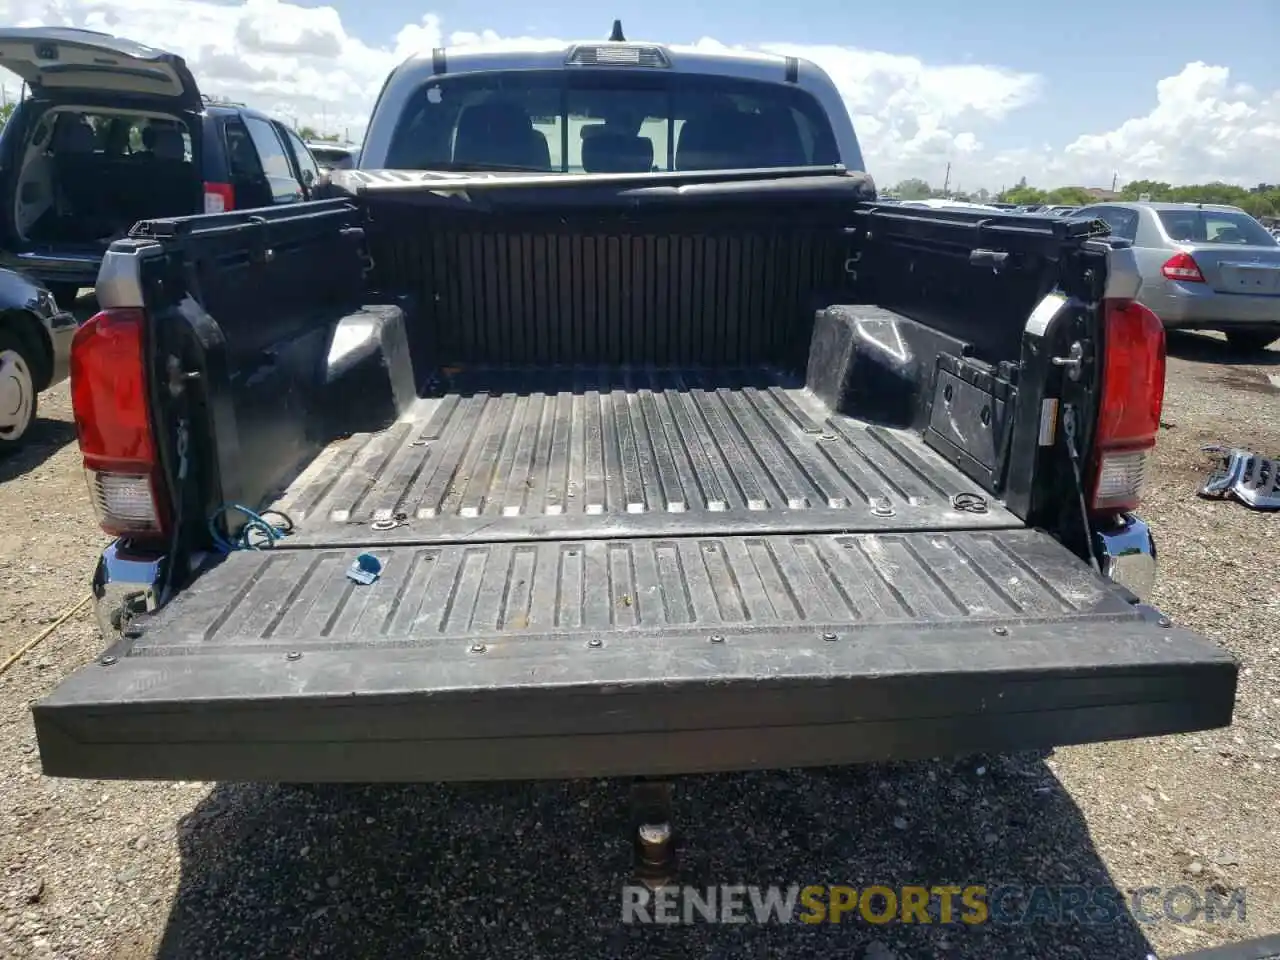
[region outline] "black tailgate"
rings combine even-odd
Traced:
[[[813,765],[1039,747],[1204,729],[1230,724],[1238,667],[1225,650],[1134,605],[1051,538],[1032,529],[976,532],[668,538],[382,547],[375,550],[385,566],[381,581],[360,587],[343,577],[358,549],[289,549],[232,555],[156,615],[137,621],[141,633],[74,675],[34,709],[44,771],[52,775],[110,778],[400,781],[649,774]]]

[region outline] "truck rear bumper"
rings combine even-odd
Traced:
[[[1125,514],[1114,518],[1094,531],[1095,551],[1103,573],[1144,601],[1148,599],[1155,584],[1158,570],[1156,545],[1149,526],[1137,517]]]
[[[45,773],[91,778],[300,781],[430,781],[671,774],[835,764],[1043,747],[1213,728],[1231,723],[1237,666],[1228,653],[1127,599],[1041,532],[1010,530],[947,534],[843,535],[446,545],[383,548],[384,578],[365,588],[341,579],[352,551],[287,549],[234,555],[156,613],[133,621],[141,630],[77,673],[33,709]]]
[[[122,624],[122,615],[153,611],[158,607],[167,560],[163,554],[131,548],[127,543],[118,540],[111,543],[99,557],[92,582],[96,618],[100,632],[109,641],[117,640]]]

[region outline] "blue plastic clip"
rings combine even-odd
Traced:
[[[359,584],[366,585],[374,583],[379,577],[382,570],[382,564],[375,556],[369,553],[362,553],[353,561],[346,574],[349,579]]]

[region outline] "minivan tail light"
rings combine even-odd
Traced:
[[[1134,509],[1141,500],[1142,488],[1158,434],[1164,392],[1166,356],[1164,327],[1158,316],[1142,304],[1125,300],[1104,301],[1104,324],[1102,386],[1094,455],[1091,507],[1096,514],[1114,514]]]
[[[234,188],[230,183],[204,182],[204,213],[209,214],[226,212],[235,208],[235,197]]]
[[[83,324],[73,336],[70,359],[70,386],[75,423],[92,502],[103,530],[111,535],[141,539],[159,539],[168,534],[163,480],[151,426],[144,358],[144,315],[141,309],[118,308],[101,311]]]
[[[1198,283],[1204,283],[1205,279],[1198,265],[1192,256],[1184,251],[1176,254],[1164,263],[1161,269],[1162,275],[1167,279],[1181,282]]]

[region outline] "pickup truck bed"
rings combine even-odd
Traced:
[[[1089,328],[1088,282],[1109,262],[1079,226],[1008,217],[1008,224],[866,209],[855,178],[833,176],[745,185],[503,189],[467,200],[415,191],[258,214],[205,218],[118,246],[98,293],[154,290],[158,353],[182,357],[197,394],[181,414],[192,418],[199,488],[186,490],[193,543],[204,534],[207,512],[228,501],[286,510],[296,528],[269,551],[238,551],[205,566],[165,605],[134,617],[113,647],[33,707],[46,774],[103,778],[395,781],[666,774],[815,765],[1049,746],[1210,728],[1230,723],[1237,667],[1226,651],[1171,624],[1082,559],[1080,495],[1051,417],[1068,381],[1049,361]],[[381,579],[358,586],[344,572],[362,550],[383,561]]]

